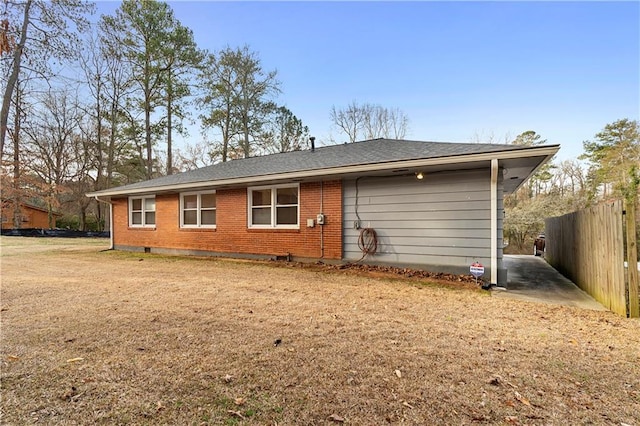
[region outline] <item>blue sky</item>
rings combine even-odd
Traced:
[[[582,142],[591,138],[607,124],[621,118],[640,119],[640,2],[204,2],[173,1],[169,3],[182,24],[192,29],[199,47],[212,51],[247,44],[257,52],[267,70],[277,69],[283,89],[278,101],[294,112],[320,141],[343,141],[344,137],[331,126],[329,113],[332,106],[343,107],[354,100],[402,109],[410,119],[408,139],[461,142],[481,140],[499,142],[527,130],[534,130],[550,143],[561,143],[560,159],[576,158],[582,151]],[[100,2],[98,13],[113,13],[119,3]],[[191,131],[191,143],[201,138],[198,131]]]

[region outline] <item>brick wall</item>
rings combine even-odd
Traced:
[[[50,229],[49,224],[48,212],[32,208],[28,206],[22,206],[21,209],[22,220],[19,228],[27,229],[27,228]],[[1,214],[2,218],[2,229],[14,229],[14,209],[12,205],[8,205],[3,209]],[[56,223],[56,214],[53,217],[53,226],[55,229]]]
[[[166,194],[156,195],[156,228],[128,228],[128,198],[113,200],[114,222],[114,245],[187,250],[200,250],[216,252],[267,255],[284,255],[288,253],[295,257],[337,259],[342,258],[342,188],[341,181],[329,181],[322,184],[322,209],[327,221],[324,226],[307,227],[307,219],[315,218],[320,211],[321,199],[321,183],[317,182],[300,184],[300,228],[295,230],[283,229],[274,230],[260,229],[248,229],[247,202],[247,188],[217,190],[216,229],[181,229],[179,225],[180,214],[179,207],[179,194]],[[321,232],[324,249],[324,257],[321,248]]]

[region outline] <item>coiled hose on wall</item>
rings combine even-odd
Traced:
[[[378,245],[377,235],[376,231],[372,228],[363,228],[360,232],[358,240],[358,246],[363,254],[362,259],[368,255],[372,255],[376,253]]]

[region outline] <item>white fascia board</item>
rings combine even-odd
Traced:
[[[204,181],[130,189],[122,189],[104,190],[85,194],[90,197],[101,196],[121,196],[141,194],[151,194],[161,192],[178,192],[186,190],[194,190],[224,186],[236,186],[255,185],[261,182],[311,178],[320,178],[341,175],[383,171],[401,168],[412,168],[484,161],[490,161],[495,158],[499,160],[546,155],[549,159],[558,151],[559,145],[521,150],[513,150],[454,156],[423,159],[393,161],[389,162],[337,167],[254,176],[218,180],[214,181]]]

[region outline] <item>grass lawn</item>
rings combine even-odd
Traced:
[[[41,424],[294,425],[348,424],[359,425],[398,424],[589,424],[640,425],[640,319],[623,319],[611,313],[496,298],[471,286],[451,285],[334,270],[330,271],[257,262],[175,257],[107,251],[108,240],[1,237],[1,268],[0,423],[6,425]]]

